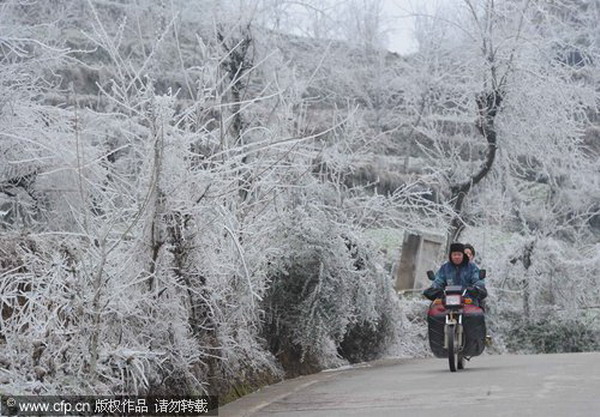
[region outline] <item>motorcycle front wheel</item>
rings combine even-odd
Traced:
[[[447,335],[448,339],[447,343],[448,351],[449,367],[451,372],[456,372],[457,367],[456,366],[458,362],[458,350],[456,346],[455,340],[456,336],[455,327],[454,325],[449,325],[447,331]]]

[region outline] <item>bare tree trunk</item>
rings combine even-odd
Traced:
[[[479,170],[475,173],[466,181],[451,187],[451,199],[455,215],[451,222],[450,241],[458,241],[464,228],[464,223],[461,218],[461,213],[463,208],[464,200],[473,187],[483,180],[491,170],[496,157],[497,145],[497,132],[494,123],[503,99],[503,94],[497,89],[486,93],[482,93],[477,99],[477,103],[479,115],[476,122],[478,130],[487,142],[486,158]]]
[[[253,41],[249,25],[243,31],[242,39],[236,43],[236,38],[229,46],[222,30],[217,32],[217,37],[227,52],[227,58],[222,64],[227,72],[229,78],[232,100],[232,122],[225,134],[229,133],[234,139],[235,146],[244,146],[244,142],[242,133],[244,129],[245,125],[242,114],[242,108],[241,104],[248,82],[246,75],[253,66],[250,51]],[[246,200],[250,191],[251,185],[251,180],[250,175],[242,170],[243,165],[247,163],[247,155],[242,160],[242,167],[240,167],[239,194],[242,201]]]
[[[531,312],[529,292],[529,281],[527,277],[527,273],[531,265],[531,258],[534,248],[535,244],[535,240],[525,246],[523,253],[522,261],[525,271],[523,279],[523,302],[524,314],[526,321],[529,321],[531,317]]]

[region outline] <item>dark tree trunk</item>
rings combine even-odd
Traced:
[[[535,245],[535,241],[531,241],[530,243],[526,245],[523,251],[522,263],[524,267],[525,273],[523,279],[523,301],[524,315],[526,320],[529,321],[531,317],[530,296],[529,297],[530,288],[528,279],[527,275],[530,267],[532,263],[531,258]]]
[[[476,123],[478,130],[485,139],[487,143],[487,148],[485,160],[477,172],[472,175],[468,180],[462,183],[451,186],[451,200],[455,214],[451,222],[451,230],[449,238],[450,242],[458,240],[463,229],[464,225],[461,215],[465,199],[473,187],[483,180],[491,170],[496,157],[497,145],[497,132],[494,123],[502,102],[503,96],[501,92],[497,90],[490,91],[492,92],[483,93],[477,97],[478,117]]]
[[[229,43],[221,30],[217,32],[218,38],[227,52],[227,59],[223,61],[223,66],[228,75],[229,80],[231,84],[232,112],[232,122],[228,129],[228,134],[235,138],[235,146],[244,146],[243,133],[245,126],[245,122],[241,110],[241,103],[244,97],[248,82],[246,74],[253,66],[251,54],[250,54],[253,41],[249,26],[244,31],[241,39],[233,38]],[[251,180],[250,175],[246,172],[240,172],[239,190],[239,194],[242,201],[246,200],[250,191],[251,185]],[[246,164],[247,159],[245,156],[242,160],[242,164]]]

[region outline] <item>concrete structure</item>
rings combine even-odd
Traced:
[[[396,291],[426,288],[430,285],[426,275],[426,270],[431,270],[436,271],[445,260],[445,250],[446,238],[440,235],[426,234],[412,234],[406,233],[403,242],[400,263],[396,272]]]

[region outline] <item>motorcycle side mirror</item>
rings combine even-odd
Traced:
[[[486,270],[484,269],[480,269],[479,274],[479,278],[482,280],[486,278]]]
[[[433,271],[429,270],[427,272],[427,276],[429,280],[433,281],[435,279],[435,275]]]

